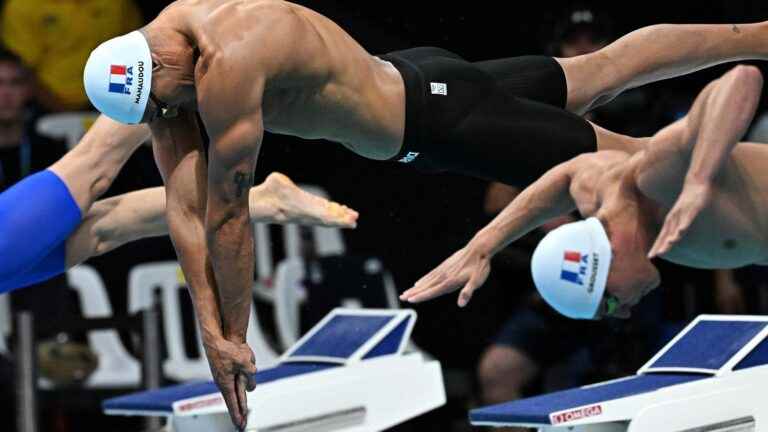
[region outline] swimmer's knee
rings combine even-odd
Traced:
[[[625,84],[623,80],[621,64],[610,53],[604,50],[597,51],[571,58],[563,58],[557,59],[563,68],[566,76],[569,97],[567,107],[570,111],[583,114],[612,100],[625,90]]]
[[[499,345],[493,345],[486,350],[481,359],[478,368],[478,379],[485,393],[495,393],[494,388],[503,387],[505,392],[518,393],[535,378],[538,372],[538,368],[533,360],[526,354],[520,350],[512,347]]]

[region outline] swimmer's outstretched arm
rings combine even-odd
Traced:
[[[132,192],[102,200],[95,203],[78,228],[69,238],[67,244],[67,269],[92,257],[106,253],[127,243],[144,238],[168,235],[168,227],[165,215],[166,192],[162,186]],[[292,223],[349,228],[355,228],[358,214],[347,207],[308,193],[300,189],[283,174],[273,173],[261,184],[250,189],[250,218],[252,222],[288,224]]]
[[[251,308],[254,265],[253,230],[248,217],[249,199],[247,191],[253,183],[253,176],[264,132],[262,113],[262,96],[268,76],[276,76],[286,70],[280,50],[250,52],[247,61],[251,72],[247,74],[231,74],[232,52],[223,52],[209,61],[204,73],[196,77],[197,108],[210,138],[207,173],[207,204],[205,216],[205,237],[209,259],[208,264],[217,287],[217,299],[220,305],[223,340],[215,343],[236,344],[239,354],[209,355],[208,359],[216,383],[223,395],[233,424],[242,431],[247,425],[248,412],[246,391],[252,391],[257,386],[252,374],[256,371],[255,358],[246,343],[246,334]],[[274,35],[264,31],[264,43],[268,43]],[[247,350],[251,357],[242,357]]]
[[[569,191],[572,178],[584,165],[589,155],[583,155],[561,164],[547,172],[538,180],[523,191],[489,224],[476,234],[469,244],[449,258],[431,272],[419,280],[413,287],[402,294],[399,299],[413,303],[422,302],[461,289],[458,304],[461,308],[468,303],[474,291],[484,283],[489,273],[491,258],[509,244],[551,219],[568,213],[575,209],[575,203]]]
[[[690,112],[685,118],[654,136],[649,143],[646,156],[637,176],[638,187],[647,195],[671,206],[661,231],[649,253],[651,258],[668,252],[674,244],[680,240],[702,209],[708,205],[718,175],[729,159],[732,151],[749,127],[760,99],[763,79],[759,69],[753,66],[737,66],[705,88],[697,98]]]

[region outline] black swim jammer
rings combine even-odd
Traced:
[[[551,168],[580,154],[596,150],[596,136],[593,128],[586,120],[564,109],[567,97],[567,87],[563,69],[552,57],[527,56],[471,63],[444,49],[424,47],[394,52],[378,57],[391,63],[400,71],[406,86],[406,122],[404,143],[400,153],[393,160],[410,164],[424,171],[450,171],[519,186],[530,184]]]

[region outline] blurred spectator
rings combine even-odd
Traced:
[[[28,106],[32,96],[32,86],[30,75],[20,59],[8,51],[0,50],[0,192],[30,174],[46,168],[66,153],[66,148],[63,143],[52,141],[37,135],[34,129],[34,120],[29,113]],[[69,297],[65,277],[61,276],[16,292],[11,295],[12,311],[16,313],[22,310],[31,311],[37,319],[55,320],[63,316]],[[13,370],[11,360],[0,358],[0,382],[5,389],[13,388],[12,382]],[[3,392],[0,402],[5,408],[13,406],[12,392]]]
[[[553,38],[549,47],[550,54],[556,57],[573,57],[594,52],[605,46],[611,41],[613,32],[611,20],[588,8],[575,8],[556,25]]]
[[[2,12],[2,42],[11,50],[20,55],[26,64],[30,66],[37,76],[39,85],[37,99],[46,109],[55,111],[84,109],[89,106],[82,83],[83,67],[91,51],[100,43],[108,39],[136,29],[142,25],[142,19],[137,8],[131,0],[7,0]]]
[[[20,59],[9,51],[0,50],[0,192],[29,174],[46,168],[66,153],[66,148],[64,144],[41,137],[35,132],[34,121],[28,111],[28,106],[32,96],[32,86],[30,76]]]

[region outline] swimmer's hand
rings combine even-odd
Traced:
[[[703,182],[686,181],[682,191],[675,204],[666,216],[663,226],[655,242],[648,255],[649,258],[654,258],[669,252],[674,245],[681,240],[691,226],[698,215],[709,203],[713,194],[711,182]]]
[[[221,338],[214,341],[204,343],[205,349],[214,380],[221,392],[227,406],[233,424],[240,431],[245,430],[248,415],[247,398],[246,391],[252,391],[257,387],[254,375],[256,373],[255,356],[247,344],[234,343]]]
[[[474,247],[470,244],[456,253],[431,272],[419,280],[415,285],[400,296],[400,300],[412,303],[422,302],[461,289],[458,301],[458,306],[463,307],[467,305],[476,289],[484,284],[490,272],[490,263],[491,255],[480,248]]]

